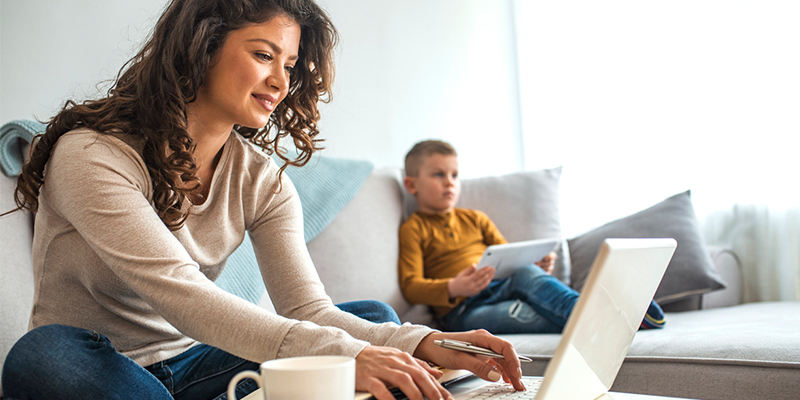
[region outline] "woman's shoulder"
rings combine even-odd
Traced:
[[[267,170],[279,169],[274,161],[264,150],[253,143],[248,139],[234,132],[229,139],[228,143],[232,146],[232,151],[236,160],[243,164],[252,171]]]
[[[81,153],[109,153],[113,154],[121,152],[141,156],[142,149],[144,148],[144,138],[130,134],[118,133],[103,133],[87,128],[77,128],[64,133],[58,140],[56,144],[56,148],[68,149],[70,152],[77,151]]]
[[[147,169],[141,154],[144,144],[142,138],[133,135],[113,133],[104,133],[86,128],[78,128],[64,133],[57,141],[48,164],[53,169],[61,169],[74,172],[82,172],[105,170],[128,174],[134,179],[147,180]]]
[[[146,165],[140,155],[134,148],[137,141],[123,136],[108,134],[85,128],[79,128],[64,133],[57,141],[47,164],[45,175],[45,185],[49,193],[54,194],[53,199],[58,198],[84,199],[83,195],[87,195],[113,187],[120,187],[131,184],[147,195],[151,194],[151,185]]]
[[[267,193],[276,192],[279,187],[293,186],[284,173],[279,181],[279,165],[268,153],[234,131],[226,143],[224,173],[233,182],[239,182],[235,186],[248,193]],[[282,191],[285,195],[291,190]]]

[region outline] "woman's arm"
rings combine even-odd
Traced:
[[[145,166],[135,151],[120,140],[107,135],[84,133],[61,137],[49,164],[44,187],[55,212],[74,227],[107,267],[112,270],[126,288],[142,299],[159,315],[183,334],[246,359],[258,361],[284,356],[327,354],[357,355],[367,344],[352,337],[340,329],[296,321],[278,316],[221,290],[203,274],[176,236],[161,221],[146,198],[151,191]],[[325,339],[299,345],[292,341],[291,336],[300,338],[313,337]]]

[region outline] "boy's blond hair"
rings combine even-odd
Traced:
[[[427,158],[434,154],[439,154],[447,156],[457,156],[457,152],[449,143],[438,140],[427,140],[415,144],[405,157],[405,175],[411,177],[417,177],[419,174],[421,166]]]

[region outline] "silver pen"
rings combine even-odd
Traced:
[[[474,345],[470,343],[456,340],[446,339],[441,340],[434,340],[434,344],[448,349],[477,354],[494,358],[504,358],[504,356],[491,350]],[[522,362],[532,362],[533,360],[527,357],[518,355],[518,359]]]

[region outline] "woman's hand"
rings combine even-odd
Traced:
[[[449,392],[436,380],[442,376],[442,372],[433,368],[424,361],[414,358],[409,354],[394,348],[374,346],[367,346],[356,357],[356,390],[370,392],[379,400],[393,400],[394,398],[387,387],[389,385],[397,387],[411,400],[423,400],[423,397],[432,400],[453,399]]]
[[[526,390],[520,379],[522,375],[520,362],[512,344],[481,329],[473,331],[449,333],[435,332],[425,337],[420,343],[415,351],[414,356],[434,363],[441,366],[452,369],[465,369],[475,373],[478,377],[490,381],[497,381],[502,377],[505,382],[512,384],[517,391]],[[448,349],[435,345],[433,340],[452,339],[471,343],[478,346],[486,348],[503,355],[503,359],[496,359],[469,353]]]
[[[543,269],[547,274],[551,274],[555,264],[557,257],[557,253],[551,252],[539,261],[534,263]]]
[[[476,295],[488,286],[494,276],[495,271],[494,268],[486,267],[477,270],[477,264],[473,264],[460,272],[453,278],[449,280],[447,286],[450,298],[463,297],[470,297]]]

